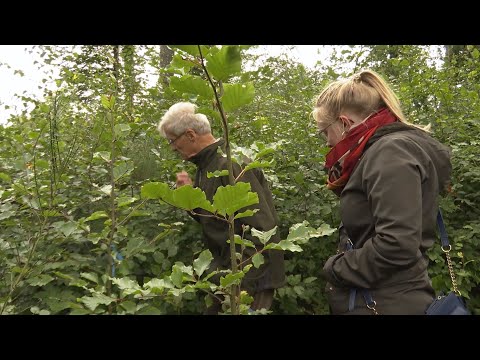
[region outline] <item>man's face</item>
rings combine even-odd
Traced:
[[[170,145],[172,150],[179,153],[183,160],[186,160],[195,154],[196,152],[193,147],[193,142],[189,139],[192,135],[193,129],[188,129],[180,135],[176,136],[166,131],[166,138]]]

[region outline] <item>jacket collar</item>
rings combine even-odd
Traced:
[[[378,129],[375,133],[368,141],[364,149],[364,152],[372,145],[378,140],[382,137],[391,133],[398,132],[398,131],[415,130],[419,130],[415,127],[401,122],[394,122],[396,123],[389,124],[382,127]]]
[[[210,145],[209,145],[193,156],[187,160],[193,163],[200,168],[205,168],[216,156],[219,147],[222,147],[224,144],[224,139],[220,139]]]

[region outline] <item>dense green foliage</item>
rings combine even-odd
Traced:
[[[159,190],[170,196],[168,190],[149,189],[151,182],[174,185],[175,173],[183,168],[193,174],[193,166],[176,158],[156,131],[158,121],[169,106],[182,99],[196,102],[211,119],[214,136],[222,136],[221,116],[214,105],[213,93],[201,66],[187,59],[198,59],[198,47],[183,46],[175,49],[171,66],[161,69],[156,46],[85,46],[79,47],[38,47],[45,64],[53,64],[61,71],[55,78],[59,90],[48,93],[44,102],[25,97],[23,101],[35,104],[33,111],[10,118],[10,125],[0,129],[0,314],[199,314],[203,309],[208,282],[201,276],[209,257],[203,248],[199,226],[184,211],[157,200]],[[324,156],[328,150],[322,140],[316,137],[315,125],[310,116],[315,96],[326,82],[364,68],[371,68],[381,73],[393,85],[404,106],[404,111],[413,123],[432,124],[432,135],[452,148],[453,178],[451,190],[441,201],[450,238],[458,285],[473,312],[480,313],[480,266],[477,261],[480,242],[480,166],[478,152],[480,124],[479,50],[472,45],[450,53],[447,62],[429,46],[385,46],[337,47],[329,62],[310,70],[286,56],[259,58],[246,47],[204,47],[207,66],[221,95],[228,120],[230,140],[238,151],[251,156],[270,148],[264,170],[271,184],[281,222],[281,239],[299,239],[303,251],[286,251],[288,284],[277,291],[272,314],[328,314],[323,288],[325,284],[320,274],[324,261],[335,252],[338,233],[331,231],[339,224],[338,199],[325,188]],[[452,283],[439,245],[429,251],[433,284],[438,291],[449,289]],[[147,82],[146,72],[168,74],[170,85]],[[290,227],[305,222],[309,227]]]

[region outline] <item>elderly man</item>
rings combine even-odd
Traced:
[[[207,173],[227,169],[226,158],[216,150],[224,145],[224,139],[216,140],[212,134],[209,121],[204,114],[196,113],[197,106],[187,102],[180,102],[170,107],[158,125],[158,129],[162,136],[166,138],[172,149],[178,153],[184,159],[196,164],[197,170],[194,183],[186,172],[177,173],[177,187],[189,184],[199,188],[206,193],[207,198],[211,201],[218,187],[228,185],[228,180],[226,176],[207,178]],[[241,288],[249,293],[254,299],[251,308],[255,310],[264,308],[268,310],[271,306],[275,289],[285,285],[285,275],[283,251],[277,250],[269,250],[265,252],[265,263],[257,269],[253,266],[242,281]],[[239,180],[250,183],[252,192],[258,193],[259,203],[251,207],[260,209],[253,216],[237,219],[235,223],[235,234],[242,235],[242,225],[248,225],[262,231],[267,231],[277,226],[279,221],[274,206],[271,192],[262,171],[258,168],[247,171]],[[219,270],[230,268],[230,246],[227,242],[228,236],[228,224],[224,221],[211,217],[200,215],[212,215],[202,209],[196,209],[195,212],[201,214],[191,216],[202,225],[204,236],[204,243],[211,252],[214,258],[208,271]],[[221,309],[221,302],[215,300],[213,305],[206,310],[205,314],[217,314]],[[262,244],[248,233],[244,236],[258,246]],[[241,170],[239,165],[234,163],[234,176],[238,176]],[[244,260],[252,255],[251,249],[247,247],[244,253]],[[279,242],[279,234],[272,236],[271,241]],[[220,277],[213,277],[215,282]]]

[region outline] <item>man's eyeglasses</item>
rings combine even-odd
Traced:
[[[169,145],[173,145],[176,141],[184,135],[187,133],[185,132],[184,132],[178,136],[174,139],[167,139],[167,140],[169,144]]]

